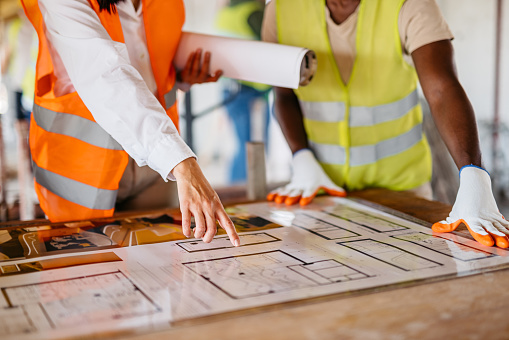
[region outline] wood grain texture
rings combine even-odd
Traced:
[[[385,287],[378,291],[352,296],[339,295],[292,303],[259,308],[184,322],[177,323],[173,329],[167,331],[135,336],[131,339],[148,340],[165,338],[206,340],[213,339],[319,339],[323,340],[338,339],[509,339],[509,321],[505,311],[509,298],[509,269],[488,273],[407,287],[392,287],[388,291]],[[382,189],[371,189],[352,193],[350,196],[377,203],[431,223],[444,219],[452,207],[439,202],[433,202],[418,198],[411,193],[390,191]]]
[[[92,337],[144,340],[161,339],[211,340],[216,339],[261,339],[265,340],[308,339],[361,339],[365,340],[380,339],[509,339],[509,324],[506,308],[509,298],[509,270],[501,270],[472,276],[410,286],[406,285],[391,286],[359,293],[335,295],[245,310],[175,323],[172,328],[157,332],[135,335],[131,332],[98,334]],[[406,192],[392,192],[381,188],[349,193],[350,197],[376,203],[431,223],[441,220],[447,216],[451,207],[442,203],[424,200]],[[221,198],[231,204],[245,201],[245,195],[239,187],[229,192],[226,188],[220,192]],[[18,225],[48,225],[47,221],[17,222]],[[126,217],[130,214],[123,212],[116,217]],[[0,228],[8,228],[6,224],[0,224]],[[131,213],[131,217],[143,213]]]
[[[509,325],[505,311],[508,299],[507,286],[509,279],[509,271],[499,272],[446,281],[354,297],[326,301],[264,312],[252,311],[250,315],[230,316],[221,320],[214,320],[177,327],[173,330],[137,336],[132,339],[144,340],[165,338],[206,340],[213,339],[319,339],[323,340],[334,339],[477,339],[508,339]]]

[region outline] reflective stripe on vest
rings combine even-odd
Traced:
[[[177,87],[175,84],[172,89],[164,95],[165,105],[165,109],[167,110],[173,106],[176,102],[177,98]]]
[[[401,153],[417,144],[422,138],[422,124],[418,124],[407,132],[392,138],[380,142],[376,144],[359,146],[350,148],[350,166],[359,166],[373,163],[384,158]],[[315,143],[310,141],[309,143],[311,148],[314,152],[318,160],[323,163],[330,164],[344,165],[346,162],[346,148],[336,145]]]
[[[300,105],[304,116],[308,119],[323,122],[338,122],[344,120],[346,109],[345,103],[341,102],[312,102],[300,100]]]
[[[418,94],[416,89],[407,96],[397,101],[382,105],[370,107],[356,106],[352,106],[349,117],[349,127],[369,126],[398,119],[404,116],[418,104]],[[303,113],[306,118],[311,120],[323,122],[338,122],[344,120],[346,108],[346,105],[342,102],[313,102],[300,100],[300,105]]]
[[[84,142],[95,146],[113,150],[123,150],[119,143],[114,140],[110,135],[95,122],[89,120],[76,115],[52,111],[36,104],[34,104],[33,111],[33,116],[38,126],[47,131],[73,137]]]
[[[407,96],[397,101],[382,105],[372,107],[352,106],[350,114],[350,127],[368,126],[398,119],[404,116],[418,104],[418,97],[417,90],[414,90]]]
[[[114,208],[117,195],[117,190],[99,189],[95,187],[73,180],[37,166],[38,165],[33,161],[33,172],[37,183],[38,183],[56,195],[61,197],[69,201],[80,205],[90,209],[95,209],[108,210]]]

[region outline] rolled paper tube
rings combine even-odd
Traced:
[[[311,80],[317,68],[316,54],[311,50],[304,48],[257,41],[187,32],[183,32],[175,57],[175,65],[177,69],[183,69],[190,54],[200,48],[205,52],[211,52],[211,61],[210,68],[211,72],[221,69],[225,77],[275,86],[295,89],[308,84]]]

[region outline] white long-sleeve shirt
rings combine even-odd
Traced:
[[[131,1],[120,2],[117,6],[126,44],[113,41],[101,23],[97,15],[86,0],[39,0],[39,4],[46,28],[46,33],[55,67],[55,74],[58,79],[55,85],[56,95],[63,95],[76,90],[98,124],[115,139],[136,162],[140,166],[147,165],[156,171],[165,179],[175,179],[170,172],[177,164],[190,157],[196,157],[179,135],[176,128],[155,96],[156,86],[150,63],[146,41],[141,7],[136,12]]]

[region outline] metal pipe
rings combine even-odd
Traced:
[[[494,110],[492,132],[492,159],[493,165],[492,174],[494,190],[496,190],[497,184],[496,186],[499,169],[498,151],[499,137],[500,113],[500,105],[501,59],[502,37],[502,26],[503,4],[503,0],[497,0],[496,10],[495,35],[495,55],[494,98]]]
[[[193,130],[193,124],[194,118],[192,110],[192,101],[191,90],[189,90],[189,91],[185,93],[185,116],[186,128],[185,126],[186,134],[186,142],[189,147],[194,151]]]

